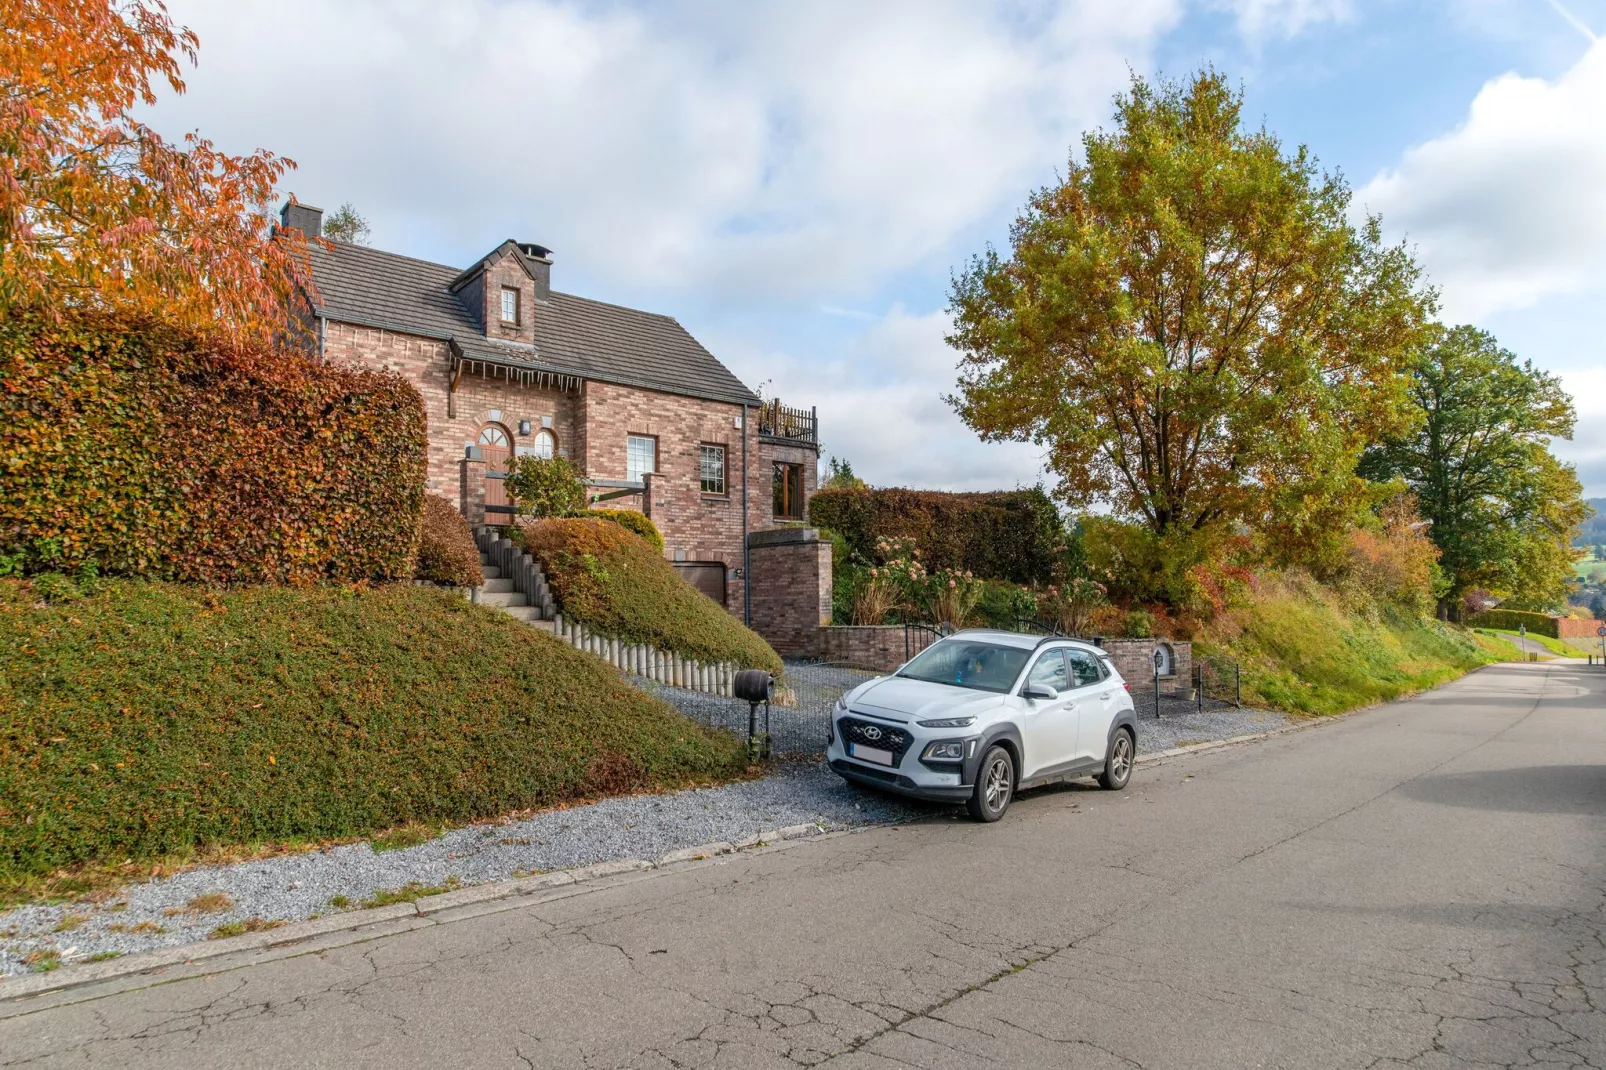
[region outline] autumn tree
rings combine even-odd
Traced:
[[[990,249],[956,276],[951,290],[952,344],[963,353],[957,394],[948,400],[984,440],[1030,440],[1044,446],[1062,499],[1075,508],[1103,501],[1162,540],[1241,523],[1291,539],[1318,537],[1361,498],[1353,464],[1367,441],[1401,421],[1402,373],[1433,303],[1408,252],[1382,244],[1378,220],[1351,225],[1349,189],[1340,175],[1322,173],[1304,147],[1288,154],[1274,135],[1242,124],[1242,97],[1214,70],[1203,70],[1183,84],[1136,79],[1117,101],[1114,129],[1084,136],[1085,163],[1072,160],[1063,181],[1035,193],[1011,229],[1008,258]]]
[[[231,157],[194,132],[175,146],[132,116],[135,106],[155,104],[160,86],[183,93],[182,65],[197,58],[198,38],[174,24],[160,0],[0,0],[4,31],[0,36],[0,311],[25,306],[55,311],[101,306],[157,313],[169,322],[244,334],[277,330],[288,324],[292,302],[310,292],[303,241],[295,234],[274,239],[270,223],[276,183],[293,162],[266,152]]]
[[[1457,616],[1465,590],[1484,587],[1521,608],[1555,608],[1563,604],[1576,568],[1572,540],[1588,513],[1575,472],[1548,450],[1551,437],[1570,438],[1576,421],[1573,403],[1557,379],[1502,348],[1493,336],[1468,325],[1438,330],[1409,370],[1409,399],[1418,416],[1410,432],[1393,436],[1366,452],[1360,471],[1374,480],[1399,479],[1412,488],[1451,587],[1439,603],[1442,615]]]

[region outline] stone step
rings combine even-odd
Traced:
[[[506,593],[515,591],[514,581],[510,578],[487,578],[481,588],[482,594],[491,593]]]
[[[528,605],[510,605],[499,607],[501,611],[516,619],[533,623],[539,621],[540,613],[540,607]]]
[[[534,627],[550,634],[555,634],[555,621],[547,619],[532,619],[528,622]]]
[[[501,571],[499,567],[487,564],[482,561],[482,571],[485,578],[488,579],[496,578],[501,576]]]
[[[482,591],[478,599],[479,604],[492,607],[515,607],[529,605],[526,596],[522,593],[514,591],[489,593]]]

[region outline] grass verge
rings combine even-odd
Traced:
[[[1246,604],[1215,619],[1195,641],[1200,653],[1225,655],[1240,661],[1245,701],[1296,713],[1331,714],[1398,698],[1442,684],[1476,667],[1496,661],[1522,659],[1521,653],[1503,639],[1384,608],[1355,609],[1339,593],[1308,580],[1284,578],[1264,581]]]
[[[177,860],[264,853],[412,825],[432,828],[593,797],[733,779],[746,773],[744,749],[734,737],[703,728],[628,685],[601,663],[507,617],[431,588],[406,585],[364,591],[262,587],[223,591],[138,581],[103,581],[87,596],[48,602],[28,581],[0,580],[0,902],[82,892],[113,881],[154,875]]]
[[[1590,650],[1575,645],[1568,640],[1556,639],[1536,633],[1527,633],[1526,638],[1539,644],[1548,651],[1560,657],[1586,657],[1592,654],[1599,654],[1600,650]],[[1513,630],[1477,628],[1476,632],[1482,635],[1503,640],[1518,637],[1520,633]]]

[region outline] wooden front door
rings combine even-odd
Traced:
[[[491,524],[507,524],[512,522],[514,510],[513,504],[505,489],[505,481],[513,460],[512,441],[507,429],[496,423],[484,427],[479,433],[478,444],[486,463],[485,486],[486,523]]]

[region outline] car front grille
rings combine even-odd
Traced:
[[[843,717],[836,722],[844,743],[856,743],[889,751],[893,754],[894,764],[898,764],[912,743],[912,736],[904,729],[861,720],[851,717]]]

